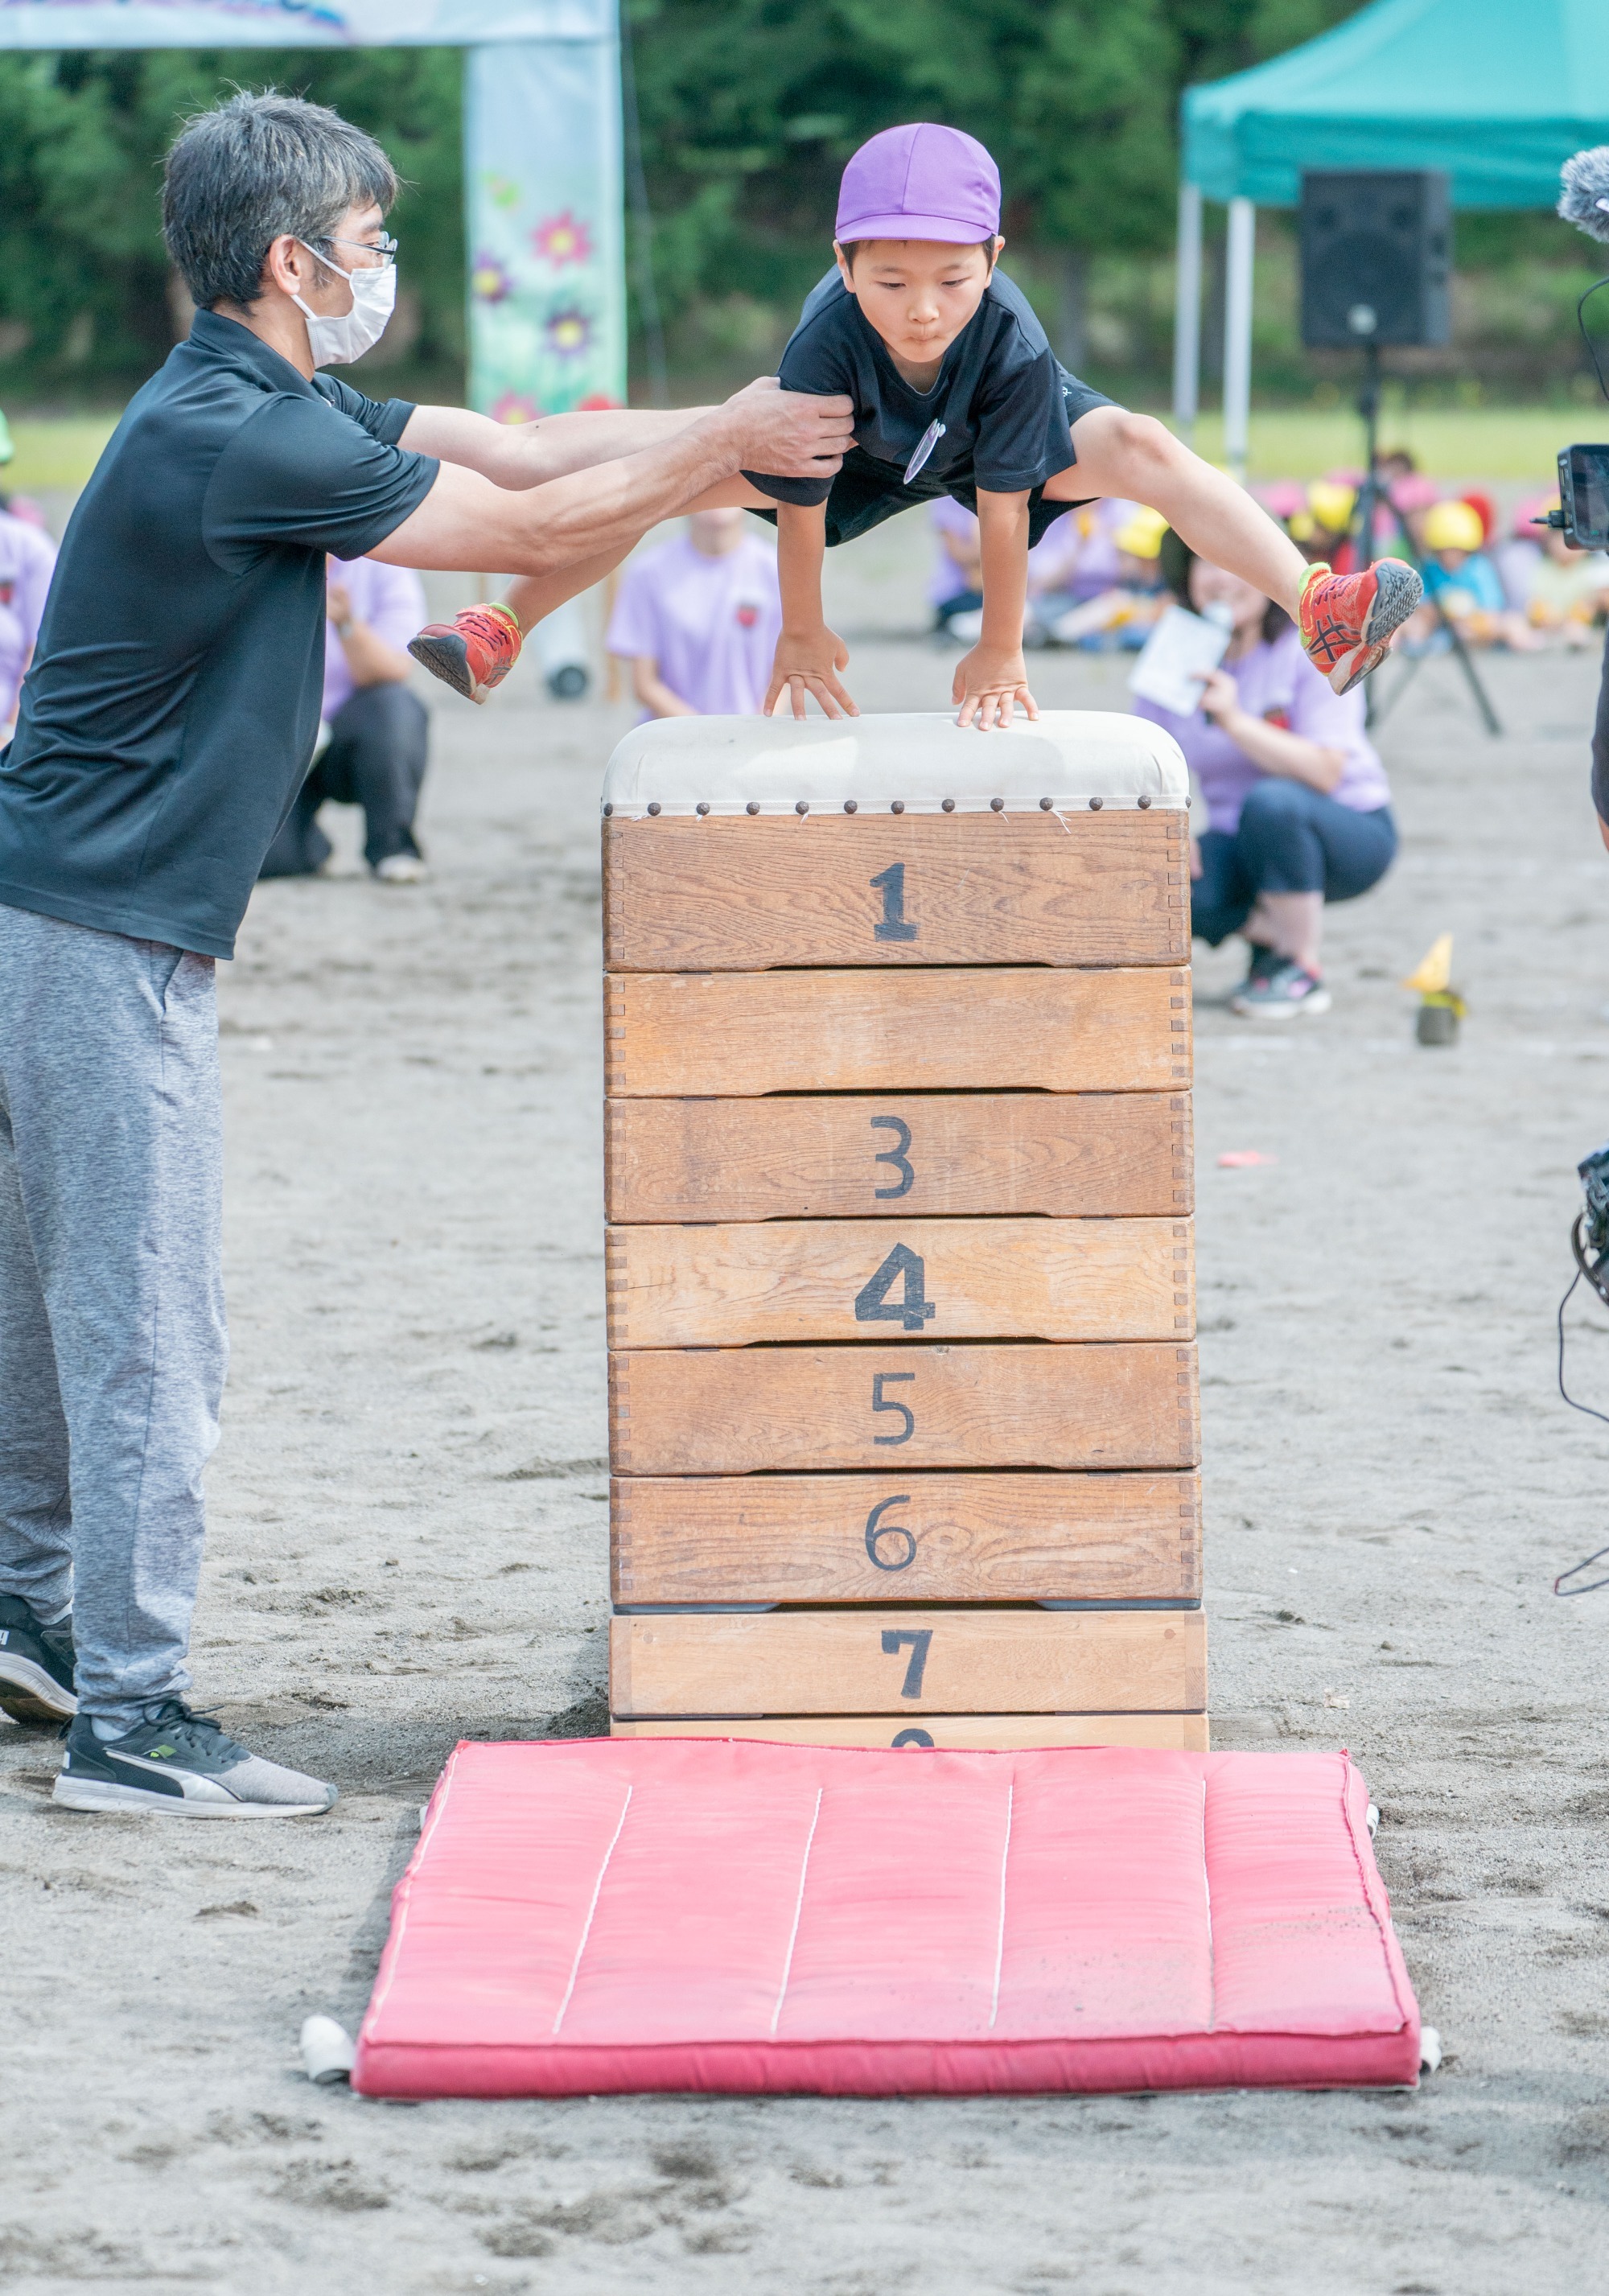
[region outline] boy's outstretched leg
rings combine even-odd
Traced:
[[[520,578],[500,603],[460,610],[451,623],[426,625],[409,644],[406,651],[436,676],[473,702],[483,703],[506,676],[519,658],[525,634],[569,599],[603,579],[628,554],[625,546],[550,576]]]
[[[1250,583],[1286,611],[1298,624],[1306,652],[1337,693],[1346,693],[1383,661],[1394,632],[1419,603],[1423,586],[1416,571],[1400,560],[1384,558],[1358,575],[1335,576],[1326,564],[1308,566],[1295,545],[1246,491],[1188,449],[1155,419],[1109,406],[1092,409],[1071,427],[1077,462],[1046,485],[1046,498],[1072,500],[1095,496],[1137,499],[1162,513],[1194,553]]]
[[[536,625],[568,600],[605,578],[628,554],[629,545],[553,575],[516,578],[500,603],[460,610],[450,623],[426,625],[409,644],[406,651],[436,676],[473,702],[484,703],[518,660],[524,638]],[[685,506],[687,511],[733,506],[754,509],[772,509],[771,499],[738,475],[723,481]]]

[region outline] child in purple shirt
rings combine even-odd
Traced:
[[[608,652],[632,663],[634,689],[646,716],[757,714],[763,700],[781,620],[774,553],[756,532],[745,530],[744,512],[732,509],[695,512],[685,534],[631,561],[624,573],[605,636]]]
[[[1395,856],[1397,840],[1385,773],[1366,732],[1363,694],[1336,695],[1303,652],[1298,632],[1262,593],[1191,554],[1172,533],[1164,539],[1162,567],[1179,601],[1200,614],[1213,608],[1232,617],[1233,636],[1221,668],[1205,676],[1201,709],[1186,717],[1140,698],[1133,707],[1175,735],[1199,787],[1207,820],[1191,845],[1192,934],[1214,947],[1236,931],[1250,944],[1251,966],[1230,1006],[1246,1018],[1279,1020],[1330,1009],[1320,964],[1323,906],[1359,897],[1381,879]]]

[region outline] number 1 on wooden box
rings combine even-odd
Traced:
[[[914,942],[918,937],[919,929],[916,922],[906,920],[904,909],[905,890],[905,863],[894,863],[869,881],[872,889],[882,892],[883,898],[883,916],[874,926],[874,939],[883,942]]]

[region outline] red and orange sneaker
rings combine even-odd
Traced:
[[[1385,657],[1392,634],[1420,603],[1424,587],[1418,573],[1400,559],[1385,558],[1356,575],[1336,576],[1324,562],[1311,566],[1304,579],[1299,603],[1300,635],[1306,653],[1338,694],[1346,693],[1374,670]]]
[[[460,610],[452,623],[426,625],[409,644],[406,651],[433,675],[474,702],[483,703],[513,668],[521,652],[522,640],[519,622],[510,609],[497,603],[487,607]]]

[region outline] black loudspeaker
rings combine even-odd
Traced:
[[[1306,172],[1301,177],[1301,234],[1302,340],[1309,348],[1445,346],[1450,332],[1451,209],[1449,176],[1438,170]]]

